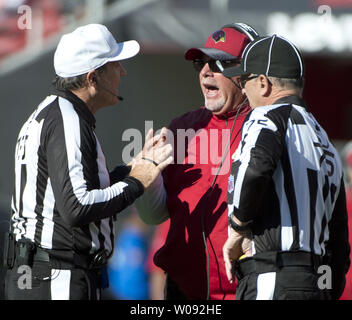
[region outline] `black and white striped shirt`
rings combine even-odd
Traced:
[[[16,240],[26,238],[43,248],[57,250],[68,250],[83,254],[90,254],[104,248],[111,255],[114,244],[114,223],[117,213],[125,208],[143,193],[143,186],[139,181],[131,177],[127,177],[126,167],[118,167],[109,174],[106,165],[105,158],[98,140],[94,132],[95,124],[95,118],[83,101],[69,91],[56,91],[41,103],[23,126],[19,134],[15,154],[15,188],[12,200],[12,231],[16,236]]]
[[[347,215],[341,162],[338,153],[328,138],[326,133],[306,107],[304,101],[294,95],[279,100],[273,105],[255,108],[249,115],[242,128],[241,144],[235,154],[228,186],[228,198],[229,214],[233,213],[242,222],[253,221],[252,229],[253,235],[252,249],[254,254],[267,251],[278,251],[301,250],[324,256],[327,247],[332,248],[336,254],[342,257],[335,262],[345,264],[348,254]]]

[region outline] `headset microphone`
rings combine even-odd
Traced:
[[[100,85],[101,84],[96,84],[99,86],[104,90],[114,96],[118,98],[118,100],[122,101],[124,100],[123,97],[117,95],[110,90],[106,88],[105,87]]]
[[[99,84],[98,85],[98,81],[96,79],[94,80],[97,86],[98,86],[112,95],[118,98],[118,100],[122,101],[125,99],[122,97],[117,95],[110,90]]]
[[[124,99],[123,97],[117,95],[108,89],[100,85],[97,86],[99,86],[104,90],[111,94],[112,95],[116,97],[121,101],[125,100]]]

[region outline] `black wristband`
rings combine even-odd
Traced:
[[[158,166],[159,164],[153,160],[148,158],[142,157],[143,160],[146,160],[153,163],[155,166]]]
[[[237,232],[242,232],[250,230],[251,223],[247,223],[246,225],[242,226],[241,226],[234,222],[234,221],[231,217],[231,215],[229,215],[228,218],[229,226],[230,224],[231,228]]]

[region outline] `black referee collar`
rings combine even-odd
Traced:
[[[290,96],[283,97],[275,101],[273,104],[293,104],[298,105],[303,107],[307,110],[308,110],[307,106],[304,100],[300,97],[296,95],[288,95]]]
[[[53,94],[64,98],[71,102],[75,109],[78,114],[84,119],[94,128],[95,128],[96,119],[89,109],[85,102],[84,102],[77,96],[70,91],[68,90],[62,90],[54,88],[53,90]]]

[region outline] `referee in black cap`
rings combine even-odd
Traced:
[[[225,69],[224,74],[237,82],[249,99],[252,110],[242,128],[241,142],[234,157],[228,187],[229,224],[230,228],[229,237],[223,248],[224,257],[228,279],[234,281],[233,270],[239,282],[236,299],[253,300],[268,300],[297,299],[312,300],[339,299],[345,285],[345,276],[350,264],[346,204],[341,162],[338,154],[324,130],[309,111],[302,97],[304,78],[304,64],[300,53],[294,45],[280,36],[274,35],[270,37],[262,37],[250,43],[243,52],[241,66]]]

